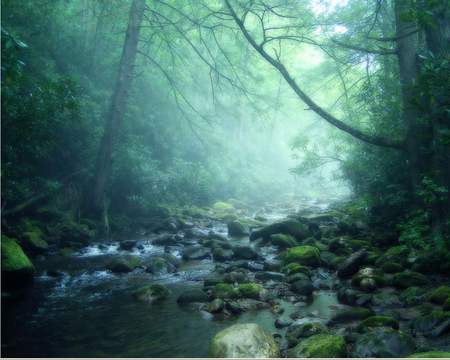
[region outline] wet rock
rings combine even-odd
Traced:
[[[184,305],[196,302],[207,302],[209,298],[208,299],[208,295],[205,292],[200,289],[192,289],[186,291],[177,298],[177,303],[181,305]]]
[[[352,286],[357,287],[364,291],[369,292],[373,291],[379,287],[383,286],[385,283],[382,273],[377,270],[367,267],[369,268],[364,268],[359,270],[357,274],[353,277],[351,282]]]
[[[299,272],[288,276],[286,279],[287,282],[291,284],[295,282],[303,280],[306,281],[311,281],[309,276],[303,273]]]
[[[186,248],[185,248],[182,255],[183,259],[188,260],[197,260],[206,259],[210,258],[210,254],[209,250],[201,246],[191,246]]]
[[[358,329],[361,331],[370,331],[371,328],[380,327],[389,327],[394,329],[397,330],[399,329],[399,325],[398,321],[393,318],[389,316],[381,316],[377,315],[379,316],[372,316],[367,318],[362,321],[360,325],[358,325]]]
[[[298,246],[291,248],[287,250],[284,256],[284,261],[286,264],[293,263],[297,263],[301,265],[310,266],[315,267],[320,266],[321,262],[319,249],[313,246],[307,245],[302,246]]]
[[[238,271],[233,271],[224,275],[223,280],[223,282],[231,284],[238,283],[248,283],[249,281],[249,279],[246,273]]]
[[[234,254],[233,250],[229,249],[225,249],[217,247],[215,248],[214,248],[212,252],[213,258],[216,261],[228,261],[233,259],[234,258]]]
[[[403,271],[405,272],[396,273],[393,278],[393,282],[396,287],[403,288],[403,289],[414,286],[421,286],[429,284],[429,280],[422,274],[417,272],[409,271]]]
[[[232,248],[234,253],[235,258],[239,259],[250,260],[255,260],[259,258],[259,256],[255,250],[252,247],[248,246],[236,246]]]
[[[151,240],[154,245],[166,246],[167,245],[177,245],[178,243],[178,241],[175,235],[171,234],[161,234]]]
[[[233,314],[240,314],[247,311],[251,311],[258,310],[271,307],[268,303],[255,299],[245,298],[247,299],[239,299],[228,301],[227,301],[225,305],[227,310],[228,310]]]
[[[412,353],[416,348],[414,340],[408,335],[402,332],[387,328],[375,328],[370,332],[357,337],[352,354],[353,357],[392,357],[399,358],[404,357]]]
[[[435,289],[429,294],[428,299],[430,301],[437,304],[442,305],[444,304],[446,300],[450,297],[450,287],[445,285],[439,287]]]
[[[125,256],[120,258],[112,260],[107,266],[106,268],[114,273],[125,273],[130,272],[141,266],[141,261],[139,257],[135,256]]]
[[[214,272],[210,274],[204,279],[204,287],[206,288],[213,287],[218,284],[224,282],[223,279],[223,275],[219,273],[215,272]]]
[[[153,284],[155,285],[146,286],[139,289],[133,293],[134,298],[140,302],[151,303],[157,302],[163,300],[167,298],[169,294],[169,292],[167,288],[163,286],[158,284]]]
[[[329,332],[328,328],[324,325],[322,320],[310,318],[303,318],[298,320],[297,320],[290,325],[286,332],[286,341],[288,342],[288,346],[292,347],[296,345],[304,338],[319,334],[328,334]]]
[[[308,276],[309,277],[311,272],[309,268],[307,266],[296,263],[289,263],[282,268],[282,272],[290,276],[291,275],[299,273],[302,273]]]
[[[119,248],[122,250],[129,251],[133,249],[137,245],[137,241],[133,240],[128,240],[120,242]]]
[[[225,304],[223,300],[218,298],[216,299],[215,299],[207,305],[207,311],[211,313],[217,313],[221,312],[224,308]]]
[[[352,307],[354,308],[344,309],[339,311],[330,319],[329,324],[334,325],[339,323],[343,323],[355,321],[362,320],[374,315],[373,311],[367,308],[359,307]]]
[[[429,337],[434,337],[442,335],[450,329],[450,313],[443,311],[434,311],[429,314],[416,318],[412,323],[412,328],[417,332]]]
[[[239,221],[235,220],[230,222],[227,225],[228,231],[228,235],[232,237],[242,237],[250,234],[248,228]]]
[[[426,290],[420,287],[416,287],[414,286],[415,287],[410,287],[401,292],[399,299],[405,304],[409,306],[419,304],[423,302],[426,296]]]
[[[314,288],[311,281],[309,280],[299,280],[291,284],[290,289],[295,293],[299,295],[308,296],[312,295]]]
[[[266,332],[263,328],[256,324],[237,324],[219,332],[213,339],[210,346],[209,356],[213,357],[232,358],[268,358],[279,357],[280,353],[278,345],[274,339],[273,336]]]
[[[274,324],[277,329],[278,329],[284,328],[289,326],[294,322],[290,319],[285,319],[280,318],[276,319]]]
[[[185,237],[185,238],[202,239],[208,238],[208,232],[205,230],[193,227],[194,228],[189,228],[184,231]]]
[[[294,237],[290,235],[280,234],[274,234],[270,236],[271,243],[281,249],[285,249],[299,245],[295,238]]]
[[[263,269],[260,270],[271,271],[276,271],[274,272],[280,271],[280,270],[282,266],[282,260],[272,259],[270,260],[265,260],[263,265]]]
[[[391,289],[385,289],[373,295],[372,299],[372,303],[374,306],[387,307],[394,307],[403,306],[402,302],[399,298],[399,296],[395,290]]]
[[[276,234],[283,234],[290,235],[297,239],[301,240],[306,238],[311,235],[308,226],[298,221],[294,220],[286,220],[281,222],[280,222],[269,225],[257,231],[253,231],[250,235],[250,240],[255,240],[261,238],[269,239],[271,235]]]
[[[341,358],[346,357],[347,353],[346,344],[344,337],[335,335],[320,334],[314,335],[302,341],[288,352],[288,357],[309,358]]]
[[[337,273],[339,277],[344,278],[349,277],[353,275],[358,272],[359,268],[362,266],[367,256],[367,251],[363,249],[354,253],[339,266],[338,271]]]
[[[7,288],[21,287],[29,283],[32,279],[35,272],[35,267],[19,245],[15,240],[4,235],[1,235],[1,261],[2,283],[2,287]]]
[[[147,267],[147,271],[155,275],[161,275],[175,272],[176,268],[176,267],[161,257],[155,257],[150,260],[150,261],[149,265]]]
[[[395,273],[400,272],[404,269],[403,268],[400,264],[393,262],[386,262],[382,264],[381,269],[386,273],[391,274]]]
[[[280,282],[284,280],[285,279],[285,275],[282,273],[277,272],[263,271],[265,272],[260,272],[255,275],[255,278],[258,280],[263,281],[267,281],[272,280],[278,282]]]

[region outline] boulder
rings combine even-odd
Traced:
[[[367,256],[367,252],[364,248],[362,250],[355,252],[340,265],[337,273],[339,277],[344,278],[349,277],[357,273]]]
[[[233,259],[234,258],[234,254],[233,250],[229,249],[225,249],[220,247],[215,247],[212,252],[213,258],[216,261],[228,261]]]
[[[429,314],[414,319],[411,325],[416,333],[420,333],[425,336],[430,337],[436,337],[442,335],[450,330],[450,313],[445,311],[434,311]]]
[[[232,237],[242,237],[250,234],[248,228],[239,221],[237,220],[233,220],[235,221],[228,222],[227,226],[228,230],[228,235]]]
[[[245,284],[239,284],[238,287],[238,293],[240,298],[260,299],[262,294],[265,290],[264,289],[260,284],[252,283],[247,283]]]
[[[1,237],[1,257],[2,287],[9,288],[20,287],[28,283],[32,278],[35,272],[35,267],[17,242],[13,239],[3,235]]]
[[[329,333],[328,328],[323,324],[323,320],[315,319],[302,318],[292,323],[288,328],[286,332],[286,339],[289,347],[292,347],[296,345],[304,338],[319,334],[325,334]]]
[[[285,274],[277,272],[265,271],[264,272],[260,272],[256,273],[255,277],[257,280],[264,281],[268,281],[270,280],[274,281],[279,282],[283,281],[285,278]]]
[[[255,240],[259,238],[270,239],[270,236],[274,234],[283,234],[290,235],[299,240],[307,238],[310,234],[308,226],[301,222],[294,220],[286,220],[281,222],[280,222],[269,225],[251,233],[250,236],[250,240]]]
[[[402,332],[387,328],[374,328],[373,330],[365,334],[357,336],[352,355],[354,357],[367,357],[374,358],[378,357],[389,358],[387,357],[401,358],[410,354],[416,349],[415,341],[408,335]]]
[[[169,294],[169,292],[167,288],[163,286],[158,284],[153,284],[155,285],[146,286],[139,289],[133,293],[134,298],[140,302],[151,303],[157,302],[163,300],[167,298]]]
[[[320,255],[320,251],[315,247],[308,245],[298,246],[291,248],[287,250],[284,256],[284,260],[286,264],[293,263],[298,263],[302,265],[315,267],[320,266],[321,262]]]
[[[210,258],[210,251],[207,249],[201,246],[189,246],[184,249],[182,256],[184,260],[197,260],[206,259]]]
[[[141,266],[141,261],[139,257],[135,256],[126,256],[124,257],[112,260],[107,266],[106,268],[114,273],[125,273],[130,272],[137,268]]]
[[[237,271],[233,271],[224,275],[223,280],[223,282],[231,284],[238,283],[248,283],[249,281],[249,279],[246,273],[245,272]]]
[[[216,334],[211,342],[209,354],[211,357],[232,358],[272,358],[280,357],[280,353],[278,345],[274,339],[273,336],[266,332],[263,328],[256,324],[237,324],[223,330]]]
[[[206,308],[208,312],[213,313],[220,313],[224,308],[225,304],[223,300],[218,298],[216,299],[215,299],[211,302],[208,304]]]
[[[393,279],[393,283],[396,287],[405,289],[406,288],[414,286],[421,286],[429,284],[429,279],[428,281],[427,277],[420,273],[412,271],[405,271],[398,273],[394,274]]]
[[[359,307],[352,307],[352,308],[340,310],[330,319],[329,324],[332,325],[340,323],[352,322],[353,321],[363,320],[370,317],[374,315],[373,311],[367,308]]]
[[[371,329],[371,328],[380,327],[389,327],[394,329],[397,330],[399,329],[399,325],[398,321],[393,318],[389,316],[385,316],[377,315],[376,316],[372,316],[367,318],[362,321],[360,325],[358,325],[358,329],[362,331],[367,331]]]
[[[177,245],[178,241],[176,236],[172,234],[161,234],[151,240],[153,245],[168,246],[173,245]]]
[[[299,280],[293,283],[292,283],[290,287],[291,291],[299,295],[306,296],[311,296],[313,292],[314,288],[311,281],[309,280]]]
[[[247,299],[239,299],[228,301],[225,304],[226,309],[232,313],[237,315],[247,311],[253,311],[262,309],[270,307],[271,306],[267,303],[259,300],[246,298]]]
[[[298,243],[293,236],[284,234],[274,234],[270,236],[270,238],[272,245],[276,246],[281,249],[285,249],[299,245]]]
[[[184,305],[196,302],[207,302],[209,298],[208,297],[206,293],[200,289],[192,289],[186,291],[177,298],[177,303],[181,305]]]
[[[321,334],[316,334],[302,341],[288,352],[288,357],[305,358],[341,358],[346,357],[347,353],[346,344],[344,337],[335,335]]]
[[[288,275],[292,275],[298,273],[302,273],[308,276],[309,278],[310,274],[310,270],[307,266],[296,263],[289,263],[282,268],[282,272],[287,274]]]
[[[147,271],[155,275],[162,275],[175,272],[176,268],[174,265],[162,257],[155,257],[153,258],[152,258],[148,266],[147,267]]]
[[[250,246],[235,246],[234,248],[233,246],[234,257],[238,259],[249,260],[255,260],[259,258],[259,256],[255,250]]]
[[[129,251],[133,249],[137,245],[137,241],[135,240],[128,240],[120,242],[119,248],[122,250]]]
[[[424,300],[426,296],[426,290],[420,287],[412,286],[414,287],[409,287],[401,292],[399,299],[408,306],[416,305],[422,303]]]
[[[442,305],[444,304],[446,300],[450,297],[450,287],[445,285],[444,285],[435,289],[429,294],[428,299],[430,301],[437,304]]]

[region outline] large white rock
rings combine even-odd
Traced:
[[[210,357],[233,358],[269,358],[280,357],[280,353],[279,348],[272,335],[266,332],[263,328],[256,324],[249,323],[247,324],[237,324],[223,330],[216,334],[211,343],[210,348]]]

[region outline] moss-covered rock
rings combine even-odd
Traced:
[[[235,209],[233,205],[226,202],[220,201],[217,202],[213,204],[213,209],[217,211],[234,211]]]
[[[319,334],[328,334],[329,332],[328,328],[319,320],[305,321],[305,319],[301,319],[295,322],[288,327],[286,333],[286,338],[289,347],[293,347],[298,344],[301,339],[304,338]]]
[[[288,357],[309,358],[342,358],[347,356],[346,344],[345,340],[342,336],[322,334],[314,335],[304,340],[288,352]]]
[[[165,299],[168,297],[169,293],[168,289],[162,285],[156,284],[151,285],[143,287],[139,289],[133,293],[134,298],[140,302],[151,303],[157,302]]]
[[[141,264],[141,261],[139,257],[135,256],[127,256],[125,257],[124,257],[112,260],[107,266],[107,269],[115,273],[125,273],[130,272],[142,265]]]
[[[251,233],[250,238],[251,240],[255,240],[259,238],[270,239],[270,236],[274,234],[283,234],[290,235],[299,240],[302,240],[308,237],[310,233],[308,226],[304,223],[300,222],[296,220],[286,220],[281,222],[280,222],[269,225]]]
[[[21,243],[23,247],[31,252],[36,253],[40,253],[45,252],[48,248],[48,242],[44,239],[44,235],[42,231],[37,227],[29,228],[29,231],[24,232],[21,237]]]
[[[400,264],[393,262],[386,262],[382,264],[381,268],[383,271],[383,272],[391,274],[400,272],[404,270],[402,266]]]
[[[450,358],[450,352],[442,351],[429,351],[427,352],[415,353],[408,356],[408,358]]]
[[[238,293],[239,297],[244,298],[259,299],[264,289],[260,284],[252,283],[248,283],[244,284],[239,284],[238,287]]]
[[[289,235],[281,234],[274,234],[270,236],[271,242],[271,243],[279,248],[284,249],[290,248],[298,245],[298,243],[293,236]]]
[[[396,287],[403,288],[407,288],[413,286],[421,286],[426,285],[430,282],[429,281],[426,276],[420,273],[411,271],[405,271],[398,273],[394,274],[393,279],[393,283]]]
[[[377,288],[385,285],[385,281],[382,273],[374,268],[364,268],[359,270],[357,274],[353,277],[351,282],[352,286],[356,287],[364,291],[373,291]]]
[[[280,357],[280,353],[279,348],[273,337],[257,324],[237,324],[223,330],[215,335],[210,345],[209,356],[213,357],[230,358],[275,358]]]
[[[228,222],[227,226],[228,230],[228,235],[230,236],[234,236],[238,237],[245,236],[249,234],[249,229],[243,223],[238,220],[233,220],[235,221]]]
[[[205,292],[200,289],[191,289],[184,292],[177,299],[177,303],[181,305],[184,305],[196,302],[207,302],[208,300],[208,296]]]
[[[374,357],[394,357],[399,358],[404,357],[410,354],[415,350],[416,346],[414,339],[405,333],[384,327],[379,327],[357,337],[353,350],[352,357]]]
[[[393,318],[389,316],[371,316],[371,317],[364,319],[358,327],[359,330],[365,330],[376,327],[390,327],[394,329],[399,329],[399,325],[398,321]]]
[[[421,303],[424,299],[427,291],[420,287],[412,286],[414,287],[408,287],[407,289],[403,290],[401,294],[400,295],[400,300],[409,306],[414,305]]]
[[[360,320],[363,320],[370,317],[375,315],[371,309],[360,307],[353,307],[351,308],[342,310],[337,312],[330,320],[330,324],[333,325],[338,323],[342,323]]]
[[[307,266],[296,263],[289,263],[282,268],[282,272],[286,273],[287,275],[291,275],[299,273],[302,273],[308,276],[310,276],[310,270]]]
[[[19,288],[25,285],[31,280],[35,270],[34,266],[28,257],[17,242],[13,239],[12,239],[3,235],[1,237],[1,266],[3,286],[5,288]]]
[[[437,288],[430,293],[428,297],[428,300],[437,304],[443,305],[445,302],[450,296],[450,287],[445,285]]]
[[[212,291],[212,295],[214,298],[229,299],[234,299],[239,297],[239,293],[238,291],[233,285],[225,283],[220,283],[215,285]]]
[[[284,256],[284,261],[286,264],[293,263],[298,263],[302,265],[308,266],[312,266],[316,267],[321,264],[320,253],[319,249],[315,247],[307,245],[302,246],[298,246],[291,248],[287,250]]]

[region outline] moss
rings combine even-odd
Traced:
[[[302,273],[306,275],[310,276],[310,272],[309,268],[303,265],[301,265],[297,263],[290,263],[288,264],[282,268],[282,272],[286,273],[288,275],[292,275],[298,273]]]
[[[408,358],[450,358],[450,352],[440,351],[427,351],[429,352],[416,353],[409,355]]]
[[[43,251],[48,249],[48,243],[42,238],[43,236],[42,231],[37,228],[33,231],[24,232],[22,241],[24,245],[25,246],[31,250],[38,251]]]
[[[444,285],[437,288],[430,293],[428,297],[428,300],[437,304],[443,305],[445,302],[450,296],[450,287]]]
[[[280,248],[284,249],[292,247],[299,245],[298,244],[294,237],[290,235],[282,234],[274,234],[270,236],[271,242],[274,245]]]
[[[218,298],[227,299],[231,299],[236,298],[240,295],[239,294],[238,290],[234,288],[231,284],[224,283],[220,283],[215,285],[212,291],[213,297]]]
[[[234,209],[235,209],[233,205],[228,203],[219,201],[213,204],[213,209],[217,211],[234,211]]]
[[[15,240],[5,236],[1,236],[1,258],[2,262],[1,265],[2,271],[11,272],[16,272],[27,273],[31,274],[35,272],[35,269],[32,263],[20,246]]]
[[[426,285],[430,282],[428,280],[423,274],[411,271],[405,271],[398,273],[394,274],[393,281],[394,285],[400,288],[407,288],[413,286],[419,286]]]
[[[352,250],[357,250],[370,248],[371,246],[370,242],[366,240],[360,240],[352,239],[345,242],[350,246]]]
[[[153,284],[155,285],[146,286],[141,288],[136,291],[133,295],[138,301],[151,303],[154,302],[163,300],[167,298],[169,294],[169,292],[166,287],[163,286],[158,284]]]
[[[407,246],[403,245],[399,245],[389,248],[385,253],[386,257],[390,258],[399,257],[404,257],[408,256],[409,252],[409,250]]]
[[[400,272],[404,269],[403,268],[400,264],[393,262],[386,262],[382,264],[381,269],[386,273],[391,273],[391,274]]]
[[[112,261],[108,264],[107,268],[113,272],[120,273],[124,273],[133,271],[135,269],[141,265],[141,262],[139,257],[135,256],[130,256],[121,258]]]
[[[407,306],[414,305],[421,303],[426,292],[423,288],[421,288],[413,286],[406,289],[400,294],[400,300],[404,302]]]
[[[320,257],[320,251],[315,247],[307,245],[302,246],[298,246],[288,249],[285,255],[284,259],[287,264],[294,262],[297,263],[308,266],[319,266],[321,262]]]
[[[387,316],[371,316],[371,317],[364,319],[360,325],[357,327],[360,329],[378,327],[390,327],[394,329],[399,329],[399,325],[398,321],[391,317]]]
[[[252,283],[247,283],[245,284],[240,284],[238,287],[238,291],[239,297],[246,298],[259,299],[260,297],[260,293],[264,290],[262,286],[260,284]]]
[[[370,317],[374,315],[373,311],[367,308],[359,307],[353,307],[353,308],[342,310],[338,312],[334,315],[330,321],[331,324],[347,322],[359,320],[363,320]]]
[[[299,343],[299,344],[289,351],[289,357],[297,357],[320,358],[341,358],[346,357],[347,353],[346,348],[346,344],[345,339],[341,336],[322,334],[318,334],[310,337]]]

